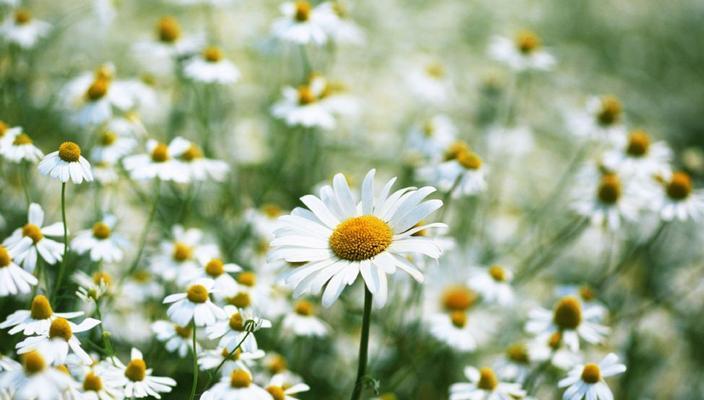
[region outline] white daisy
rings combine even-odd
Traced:
[[[36,285],[39,281],[34,276],[23,269],[13,262],[12,255],[4,246],[0,245],[0,297],[4,297],[10,295],[22,294],[30,292],[32,286]]]
[[[314,79],[310,82],[302,85],[297,88],[287,86],[282,91],[282,99],[273,105],[271,111],[276,118],[282,119],[290,126],[302,126],[308,128],[318,127],[324,129],[331,129],[335,127],[336,121],[331,109],[321,99],[324,92],[326,83],[321,79]]]
[[[123,398],[122,388],[117,383],[113,381],[106,375],[109,368],[108,362],[103,361],[89,366],[86,371],[81,374],[79,386],[81,391],[76,398],[79,400],[118,400]]]
[[[166,16],[159,19],[156,25],[156,40],[142,40],[135,43],[132,48],[137,60],[147,69],[151,72],[161,75],[173,72],[173,64],[178,58],[191,56],[201,50],[205,43],[203,35],[193,36],[183,36],[181,27],[176,19],[170,16]]]
[[[414,66],[407,68],[411,71],[404,74],[409,88],[414,95],[421,101],[432,104],[442,104],[449,100],[453,94],[454,90],[444,65],[438,62],[432,62]]]
[[[192,347],[193,328],[189,325],[184,326],[176,325],[169,321],[157,321],[152,324],[152,331],[155,333],[157,340],[165,343],[166,350],[173,353],[176,352],[182,358],[186,357]],[[196,354],[200,354],[200,346],[196,343]]]
[[[222,85],[232,84],[238,81],[241,75],[239,69],[231,62],[224,58],[223,51],[216,47],[209,47],[204,50],[200,56],[193,57],[185,63],[183,72],[186,77],[194,81],[209,84],[224,84]]]
[[[314,8],[308,0],[298,0],[284,3],[280,6],[280,10],[283,16],[274,21],[272,28],[272,32],[274,36],[283,41],[301,45],[312,43],[318,45],[324,44],[328,39],[328,35],[326,32],[326,22],[330,17],[330,11],[320,6]]]
[[[429,317],[428,324],[428,328],[430,333],[434,338],[452,348],[462,352],[469,352],[474,351],[477,347],[477,341],[474,336],[474,331],[469,324],[475,324],[470,319],[467,312],[458,310],[447,313],[438,313]]]
[[[152,376],[152,369],[148,369],[141,352],[137,348],[132,348],[130,362],[126,366],[116,357],[111,358],[112,365],[108,364],[107,370],[105,373],[105,377],[117,386],[121,388],[125,398],[144,398],[150,396],[160,399],[161,397],[160,393],[166,393],[171,392],[172,388],[176,385],[176,381],[168,377],[162,377]]]
[[[500,154],[506,156],[521,156],[526,154],[535,148],[535,140],[532,130],[526,126],[519,126],[512,128],[493,127],[488,132],[488,145],[490,154]]]
[[[6,238],[3,243],[13,255],[13,258],[29,272],[33,272],[37,262],[38,255],[49,264],[52,265],[62,260],[63,250],[63,244],[50,239],[44,236],[63,236],[63,223],[59,222],[46,226],[42,226],[44,222],[44,212],[39,204],[31,203],[29,207],[28,216],[28,223],[22,227],[15,230],[10,237]]]
[[[128,243],[123,237],[113,232],[118,219],[112,215],[106,215],[102,220],[95,223],[91,229],[79,231],[71,243],[71,248],[79,254],[84,254],[89,253],[92,261],[112,263],[122,261],[124,254],[124,248]]]
[[[296,336],[304,336],[323,337],[327,335],[329,328],[324,322],[315,316],[315,306],[310,302],[306,300],[298,300],[294,305],[292,311],[286,314],[282,322],[282,328],[285,332],[289,332]]]
[[[3,139],[4,145],[0,147],[0,154],[8,160],[14,163],[19,163],[26,161],[33,163],[38,162],[44,155],[42,151],[33,145],[31,137],[20,129],[11,132],[7,132]]]
[[[437,160],[441,158],[448,147],[456,141],[457,129],[453,122],[446,115],[438,114],[426,120],[421,125],[414,125],[411,129],[408,136],[408,147],[413,151],[431,160]]]
[[[18,9],[6,17],[0,28],[0,36],[7,42],[18,46],[22,48],[27,49],[34,47],[39,40],[47,36],[51,28],[50,24],[40,20],[34,19],[29,11],[25,9]]]
[[[212,388],[202,394],[201,400],[271,400],[272,396],[267,391],[253,383],[253,379],[251,373],[243,369],[235,369],[228,375],[223,376],[219,383],[215,384]]]
[[[81,344],[74,333],[78,333],[87,331],[100,324],[100,321],[92,318],[87,318],[79,324],[75,324],[63,318],[54,318],[50,325],[48,332],[35,336],[28,337],[16,345],[17,350],[20,355],[32,351],[38,351],[51,365],[61,365],[65,363],[66,358],[70,351],[75,354],[89,365],[92,361],[91,357],[81,348]]]
[[[194,228],[186,229],[180,225],[175,225],[172,229],[173,240],[162,242],[160,246],[161,251],[151,259],[150,264],[151,271],[168,281],[175,281],[180,285],[185,285],[191,281],[193,277],[200,276],[203,270],[199,260],[211,260],[218,257],[219,252],[216,245],[203,243],[203,234],[201,230]]]
[[[116,163],[122,158],[130,153],[137,144],[136,140],[132,137],[121,134],[105,128],[100,134],[97,143],[91,150],[91,159],[98,162],[106,162],[112,164]]]
[[[58,151],[47,154],[41,161],[38,166],[40,173],[58,179],[64,183],[70,180],[76,184],[80,184],[84,180],[89,182],[93,180],[93,176],[91,172],[91,167],[88,161],[82,156],[80,147],[74,142],[67,141],[60,145]]]
[[[228,376],[234,369],[243,369],[249,371],[255,361],[264,358],[265,354],[263,350],[256,350],[252,352],[245,352],[240,349],[238,349],[233,352],[224,347],[205,351],[199,353],[199,358],[198,362],[201,368],[205,370],[209,370],[216,369],[222,362],[221,373]]]
[[[625,175],[633,175],[644,178],[650,178],[657,175],[667,175],[670,171],[670,164],[672,153],[668,146],[663,142],[657,142],[651,143],[651,139],[647,132],[640,130],[631,131],[628,137],[623,136],[619,136],[616,142],[615,148],[606,152],[603,157],[603,162],[606,167],[619,173]]]
[[[651,209],[659,213],[661,219],[665,221],[679,220],[684,221],[689,219],[698,220],[704,217],[704,190],[693,190],[691,178],[687,173],[679,171],[665,176],[661,178],[660,188],[653,189],[654,194],[649,205]]]
[[[322,25],[325,31],[332,40],[337,43],[346,43],[358,45],[364,44],[366,40],[364,32],[360,28],[350,17],[347,7],[339,0],[322,2],[313,12],[319,12],[319,17]]]
[[[10,145],[14,140],[16,136],[22,133],[22,128],[17,126],[13,127],[9,126],[5,121],[0,120],[0,154],[2,154],[3,148]]]
[[[255,235],[267,241],[267,246],[269,241],[273,240],[275,231],[278,227],[278,218],[286,212],[277,205],[272,203],[266,203],[257,208],[248,208],[244,213],[244,219],[251,227]]]
[[[587,285],[563,285],[556,288],[556,294],[558,297],[571,296],[576,296],[581,300],[584,310],[593,309],[595,310],[588,313],[595,315],[595,320],[602,321],[606,318],[608,311],[607,307],[597,298],[597,295],[591,287]]]
[[[493,265],[485,269],[474,269],[472,276],[468,279],[468,286],[480,295],[484,301],[490,304],[497,304],[501,306],[508,306],[512,304],[514,299],[513,289],[510,284],[513,274],[511,271],[499,265]]]
[[[529,357],[531,361],[539,362],[544,362],[549,360],[551,365],[563,370],[567,370],[582,362],[583,357],[579,351],[574,351],[566,347],[562,339],[563,335],[558,331],[539,335],[529,342],[528,347]]]
[[[0,390],[5,390],[13,394],[12,399],[22,400],[26,399],[51,400],[60,400],[64,398],[63,393],[69,388],[72,383],[71,377],[66,373],[48,365],[48,363],[41,354],[35,351],[27,353],[22,356],[22,367],[8,370],[0,373]]]
[[[623,111],[623,107],[619,99],[613,96],[607,95],[600,97],[592,97],[588,99],[585,109],[583,111],[571,112],[566,115],[567,121],[567,127],[570,133],[576,136],[605,143],[612,143],[627,133],[621,122]]]
[[[190,173],[179,160],[175,159],[177,154],[181,154],[190,147],[189,142],[182,138],[176,137],[167,145],[152,139],[148,140],[146,146],[147,153],[128,156],[123,159],[123,165],[133,179],[140,180],[154,179],[157,178],[166,181],[173,181],[179,183],[187,183],[190,179]]]
[[[259,313],[263,313],[274,306],[273,297],[273,285],[252,271],[243,271],[236,275],[236,287],[234,291],[227,293],[227,299],[229,303],[241,308],[251,308],[255,310]]]
[[[478,154],[472,151],[466,143],[460,141],[454,143],[446,150],[443,161],[439,163],[421,167],[418,171],[419,176],[424,180],[436,184],[441,191],[450,192],[453,197],[470,196],[483,192],[487,189],[486,176],[487,168]]]
[[[404,188],[389,194],[396,178],[390,179],[379,194],[374,191],[374,180],[375,170],[370,170],[362,183],[361,202],[356,202],[343,174],[335,175],[332,186],[324,186],[320,191],[320,198],[312,195],[303,196],[301,200],[309,209],[295,208],[291,214],[280,218],[281,225],[272,244],[271,260],[282,260],[292,263],[306,263],[287,272],[284,281],[295,289],[294,296],[299,296],[304,293],[317,293],[327,284],[321,303],[328,308],[340,295],[345,286],[353,284],[360,273],[368,289],[374,296],[374,303],[379,307],[385,304],[388,295],[387,274],[393,274],[397,267],[410,275],[419,282],[423,281],[423,274],[405,259],[407,253],[420,253],[436,260],[441,255],[441,248],[429,237],[416,237],[412,234],[425,229],[444,226],[443,224],[415,225],[442,206],[442,200],[423,200],[436,189],[431,187],[416,188]]]
[[[558,387],[562,388],[567,387],[567,389],[563,395],[563,400],[613,400],[613,394],[603,378],[606,378],[620,374],[626,371],[626,366],[620,363],[617,355],[610,353],[598,363],[590,363],[583,365],[578,365],[571,370],[566,377],[559,381]]]
[[[290,380],[286,374],[277,374],[272,377],[265,389],[273,398],[275,400],[297,400],[297,397],[291,396],[300,393],[305,392],[310,390],[310,387],[304,383]]]
[[[199,146],[189,141],[190,147],[179,154],[174,154],[184,165],[189,172],[193,181],[203,181],[210,178],[217,182],[221,182],[225,180],[226,176],[231,167],[224,161],[206,158]]]
[[[31,305],[30,310],[18,310],[8,316],[0,325],[0,329],[5,329],[10,328],[8,332],[11,336],[21,331],[25,336],[34,335],[40,335],[48,333],[51,325],[54,320],[58,318],[67,319],[75,318],[83,315],[82,311],[59,313],[53,311],[48,299],[43,295],[36,295],[33,299]]]
[[[225,319],[226,315],[224,311],[210,300],[210,295],[214,282],[210,279],[199,279],[187,288],[187,292],[168,295],[163,302],[165,304],[171,304],[167,311],[169,318],[177,324],[182,326],[186,326],[193,322],[197,327],[214,325],[218,320]]]
[[[508,346],[503,356],[495,364],[495,370],[501,379],[513,382],[523,383],[532,370],[530,355],[528,348],[524,343],[517,342]]]
[[[112,279],[111,275],[104,271],[96,271],[90,276],[82,271],[78,271],[72,275],[72,279],[77,283],[79,287],[76,293],[77,296],[86,302],[90,302],[98,300],[107,294],[112,294]]]
[[[224,263],[221,258],[213,257],[204,257],[199,260],[199,268],[195,269],[184,270],[181,273],[188,276],[183,279],[188,282],[203,278],[211,278],[214,282],[214,296],[217,298],[222,298],[229,294],[237,292],[238,288],[238,283],[231,274],[241,271],[241,267],[233,263]]]
[[[514,39],[503,37],[494,37],[491,42],[489,49],[489,55],[496,60],[505,64],[510,68],[517,71],[534,70],[550,70],[555,65],[556,61],[552,54],[546,51],[542,48],[540,39],[535,33],[525,30],[518,33]]]
[[[224,310],[226,318],[220,320],[205,329],[210,340],[219,339],[219,346],[226,348],[231,352],[241,343],[240,347],[243,352],[255,352],[258,348],[257,342],[254,333],[259,329],[271,327],[271,321],[257,317],[251,310],[241,309],[231,305],[225,305]]]
[[[487,367],[479,369],[472,367],[466,367],[464,370],[464,376],[471,382],[467,383],[456,383],[451,385],[450,390],[450,400],[473,400],[477,399],[488,400],[509,400],[513,398],[523,398],[526,394],[520,384],[503,382],[498,379],[495,373],[492,369]]]

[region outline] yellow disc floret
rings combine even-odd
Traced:
[[[132,359],[129,363],[125,369],[124,375],[131,381],[136,382],[143,381],[146,375],[146,371],[147,367],[145,361],[141,359]]]
[[[160,41],[166,43],[172,43],[176,42],[179,38],[181,34],[181,29],[178,23],[175,18],[169,16],[165,16],[160,19],[157,25],[157,33]]]
[[[101,378],[92,372],[86,373],[83,383],[83,391],[89,391],[98,392],[102,390],[103,386]]]
[[[63,318],[57,318],[50,324],[49,335],[50,338],[62,338],[67,341],[72,338],[72,330],[67,320]]]
[[[34,224],[29,223],[24,225],[22,229],[22,235],[25,237],[30,237],[35,245],[36,244],[43,239],[43,235],[41,231],[41,228]]]
[[[93,235],[96,239],[105,239],[109,238],[111,234],[111,230],[109,226],[103,222],[98,222],[93,225],[92,231]]]
[[[498,380],[494,371],[490,368],[484,367],[479,370],[480,374],[480,378],[477,384],[477,387],[483,390],[488,391],[493,391],[498,384]]]
[[[671,199],[676,200],[682,200],[688,198],[692,190],[692,185],[690,176],[684,172],[674,172],[670,180],[667,184],[666,189],[667,194]]]
[[[250,374],[246,371],[242,369],[235,369],[231,374],[230,379],[230,383],[233,388],[245,388],[250,386],[252,382],[252,378]]]
[[[256,274],[253,272],[246,271],[248,272],[242,272],[238,275],[236,279],[239,284],[249,287],[254,287],[256,284]]]
[[[562,330],[574,330],[580,325],[582,318],[582,308],[581,303],[575,296],[566,296],[559,300],[554,310],[553,322]]]
[[[647,154],[650,146],[650,137],[645,131],[637,130],[630,133],[626,151],[630,156],[637,157],[641,157]]]
[[[193,255],[193,251],[192,247],[182,242],[176,242],[173,247],[172,256],[173,259],[179,262],[183,262],[191,259]]]
[[[286,396],[284,390],[281,386],[272,386],[274,385],[266,387],[266,391],[270,394],[273,399],[274,400],[285,400]]]
[[[298,0],[295,4],[295,13],[294,17],[297,22],[303,22],[307,21],[310,17],[311,9],[311,5],[308,1],[304,0]]]
[[[4,246],[0,245],[0,268],[7,267],[9,266],[12,260],[12,259],[8,251]]]
[[[59,156],[63,161],[70,162],[76,162],[80,159],[81,153],[81,149],[77,144],[73,142],[68,141],[63,143],[59,147]]]
[[[222,260],[218,258],[213,258],[206,264],[205,268],[206,274],[212,277],[216,277],[221,276],[224,272],[224,264]]]
[[[593,384],[599,382],[601,379],[601,373],[600,369],[598,365],[594,363],[589,363],[584,366],[581,376],[581,379],[586,383]]]
[[[219,48],[211,46],[205,49],[202,54],[203,58],[208,62],[212,63],[216,63],[222,60],[223,58],[223,54],[221,50]]]
[[[389,225],[377,217],[370,215],[361,216],[350,218],[340,223],[334,230],[329,239],[329,245],[334,254],[339,258],[352,261],[358,261],[370,259],[386,250],[392,242],[393,233]]]
[[[35,351],[30,352],[26,353],[22,356],[22,361],[23,367],[25,371],[28,375],[32,375],[38,373],[42,371],[46,368],[46,363],[44,359],[39,352]]]
[[[21,133],[15,137],[13,141],[13,145],[17,146],[24,145],[32,144],[33,142],[29,135],[25,134],[26,133]]]
[[[518,33],[515,40],[516,45],[520,52],[524,54],[529,54],[533,52],[541,46],[540,38],[532,31],[525,30]]]
[[[602,176],[597,191],[598,198],[602,203],[611,205],[617,203],[621,195],[621,183],[619,177],[615,174],[611,173],[607,173]]]
[[[154,148],[151,153],[151,157],[152,161],[158,163],[167,161],[170,157],[169,154],[169,150],[167,145],[162,143],[158,143]]]
[[[470,308],[476,300],[476,294],[469,289],[463,286],[451,286],[445,290],[442,295],[442,305],[445,310],[450,311],[464,311]]]
[[[189,287],[187,291],[187,296],[188,300],[194,303],[205,303],[209,298],[209,294],[207,289],[205,286],[198,284],[194,284]]]
[[[313,315],[315,311],[315,307],[314,306],[311,302],[304,300],[299,300],[294,306],[294,310],[296,314],[303,316],[309,316]]]
[[[33,299],[31,304],[30,315],[32,319],[37,320],[42,320],[50,318],[53,314],[52,308],[46,296],[42,295],[36,295]]]
[[[619,120],[622,110],[622,106],[620,102],[616,97],[612,96],[604,96],[601,100],[601,108],[598,112],[597,117],[598,122],[602,125],[607,126],[615,124]]]

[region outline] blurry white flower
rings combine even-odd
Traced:
[[[331,11],[320,6],[313,8],[309,1],[305,0],[298,0],[284,3],[280,6],[280,10],[283,16],[274,21],[272,28],[272,32],[274,36],[283,41],[303,45],[310,43],[318,45],[322,45],[329,39],[325,29],[327,19],[330,18]]]
[[[253,382],[251,373],[243,369],[235,369],[228,375],[223,376],[219,383],[215,384],[212,388],[202,394],[201,400],[271,400],[272,396],[265,390]]]
[[[224,263],[221,258],[205,256],[198,260],[199,268],[193,269],[188,269],[181,272],[184,276],[180,281],[190,282],[202,278],[209,278],[213,280],[214,284],[214,296],[217,298],[222,298],[237,291],[238,285],[234,277],[229,274],[241,271],[241,267],[233,263]]]
[[[218,256],[218,250],[215,245],[203,243],[203,232],[195,228],[184,229],[182,225],[176,225],[172,227],[172,240],[162,242],[160,246],[161,251],[151,259],[150,268],[154,273],[160,276],[167,281],[177,281],[179,285],[184,285],[190,282],[193,277],[201,275],[202,269],[199,260],[211,259]]]
[[[481,399],[502,400],[514,398],[523,398],[526,394],[520,384],[503,382],[498,379],[494,371],[490,368],[486,368],[477,369],[473,367],[466,367],[464,370],[464,376],[471,382],[467,383],[456,383],[451,385],[450,390],[450,400],[466,400]]]
[[[467,282],[468,286],[480,295],[483,301],[490,304],[497,304],[501,306],[508,306],[512,304],[514,299],[513,289],[510,284],[513,274],[510,270],[498,265],[493,265],[488,268],[478,269],[474,269],[472,274]]]
[[[82,349],[80,342],[74,333],[86,332],[101,323],[100,321],[92,318],[87,318],[79,324],[75,324],[63,318],[57,317],[51,322],[48,332],[42,333],[38,336],[31,336],[18,343],[16,347],[19,354],[23,354],[33,351],[39,352],[46,360],[49,364],[56,365],[61,365],[65,363],[66,358],[70,351],[78,356],[86,363],[90,364],[92,361],[91,357]]]
[[[108,366],[104,376],[117,386],[123,388],[124,397],[129,398],[143,398],[151,396],[157,398],[161,398],[160,393],[166,393],[171,392],[172,387],[176,386],[176,381],[168,377],[160,377],[152,376],[152,370],[148,368],[141,352],[137,348],[132,348],[131,353],[131,359],[126,367],[117,357],[111,357],[112,364],[107,364]]]
[[[116,170],[115,165],[107,162],[97,162],[92,165],[92,172],[96,181],[104,185],[106,185],[117,182],[119,178],[118,172]]]
[[[132,306],[135,302],[140,303],[147,300],[163,298],[163,287],[156,279],[153,275],[146,271],[142,270],[138,270],[126,278],[120,288],[122,293],[129,294],[129,296],[118,296],[117,301],[121,299],[125,302],[124,306]]]
[[[238,348],[234,353],[224,347],[205,351],[199,353],[199,358],[198,363],[202,369],[207,370],[216,369],[222,362],[221,373],[228,376],[234,369],[243,369],[249,371],[255,361],[262,359],[265,355],[264,350],[256,350],[252,352],[243,351]]]
[[[583,399],[598,400],[613,400],[613,394],[603,378],[614,376],[625,372],[626,366],[620,363],[617,355],[610,353],[598,363],[590,363],[574,367],[565,378],[559,381],[558,386],[561,388],[568,387],[563,396],[563,400],[579,400]]]
[[[218,320],[226,318],[225,312],[210,300],[210,295],[214,282],[209,279],[199,279],[189,286],[186,292],[169,295],[163,301],[164,304],[171,304],[167,310],[168,317],[177,324],[183,326],[189,325],[192,320],[196,327],[205,326],[209,326],[215,324]]]
[[[361,202],[356,201],[343,174],[335,175],[332,186],[326,185],[320,191],[320,198],[309,194],[300,199],[309,209],[295,208],[291,214],[280,218],[281,225],[272,244],[270,260],[281,259],[291,263],[307,263],[287,271],[284,281],[295,289],[294,296],[299,296],[305,293],[318,293],[327,284],[322,300],[324,306],[329,307],[340,295],[345,287],[354,283],[360,273],[367,288],[374,296],[374,302],[377,307],[385,305],[388,294],[387,274],[395,273],[397,267],[410,275],[419,282],[423,281],[423,274],[405,259],[407,253],[420,253],[436,260],[441,255],[441,248],[430,238],[412,236],[417,232],[425,229],[445,226],[441,224],[416,225],[442,206],[442,201],[436,199],[424,201],[435,189],[431,187],[424,187],[420,189],[404,188],[390,194],[395,178],[388,181],[379,193],[374,192],[374,180],[375,170],[370,170],[362,183]]]
[[[11,236],[5,239],[2,244],[13,254],[13,258],[29,272],[33,272],[36,266],[38,255],[50,265],[52,265],[62,260],[63,250],[63,244],[50,239],[44,236],[63,236],[63,223],[59,222],[47,226],[43,226],[44,220],[44,212],[40,205],[35,203],[31,203],[28,212],[28,223],[21,228],[16,229]]]
[[[6,133],[2,140],[3,146],[0,146],[0,154],[9,161],[16,163],[20,163],[23,161],[34,163],[40,160],[44,156],[43,152],[33,145],[33,141],[29,135],[25,133],[19,127],[19,130],[11,130]]]
[[[551,365],[563,370],[567,370],[582,362],[583,357],[578,351],[574,351],[564,346],[565,344],[562,338],[560,331],[556,332],[539,335],[529,342],[528,347],[529,357],[531,361],[540,362],[550,361]]]
[[[209,84],[224,84],[222,85],[232,84],[238,81],[240,77],[240,72],[234,64],[224,58],[222,50],[216,47],[209,47],[204,50],[200,56],[195,56],[185,63],[184,68],[184,75],[188,78],[197,82]]]
[[[113,3],[114,0],[93,0],[93,7],[94,13],[102,25],[109,25],[114,19],[117,13],[115,9],[115,5]]]
[[[14,140],[16,136],[22,133],[22,128],[17,126],[13,127],[9,126],[5,121],[0,120],[0,155],[2,152],[3,148],[10,145]]]
[[[300,393],[305,392],[310,390],[310,387],[306,384],[301,382],[291,381],[286,374],[278,374],[273,376],[266,387],[266,391],[276,400],[297,400],[297,397],[290,396]]]
[[[104,361],[88,366],[87,370],[80,378],[80,382],[77,386],[82,390],[78,395],[78,400],[104,400],[123,399],[122,389],[118,383],[112,380],[107,376],[108,366],[108,362]]]
[[[510,345],[507,348],[504,355],[495,364],[495,370],[501,379],[513,382],[524,383],[526,378],[532,370],[531,364],[531,360],[528,347],[523,343],[518,342]]]
[[[224,308],[225,318],[206,328],[208,338],[212,340],[219,339],[219,346],[225,348],[231,352],[241,343],[240,347],[243,352],[254,352],[259,349],[257,343],[254,332],[262,328],[271,328],[271,321],[257,317],[251,310],[241,309],[231,305],[226,305]]]
[[[432,315],[429,319],[429,331],[432,336],[449,347],[457,350],[461,352],[469,352],[473,351],[477,348],[477,344],[472,327],[469,325],[476,323],[469,320],[468,312],[457,310],[446,313],[439,313]]]
[[[77,271],[72,277],[79,287],[75,294],[85,302],[97,301],[112,290],[112,279],[111,275],[104,271],[98,271],[89,276],[89,275],[82,271]]]
[[[36,295],[32,301],[30,310],[18,310],[8,316],[0,325],[0,329],[12,328],[7,332],[12,335],[21,332],[26,336],[33,335],[40,335],[48,333],[52,323],[56,318],[71,319],[83,315],[83,311],[61,313],[53,311],[48,299],[43,295]]]
[[[251,227],[255,235],[264,239],[268,242],[273,240],[275,231],[278,226],[278,218],[285,213],[279,206],[273,203],[267,203],[260,206],[258,209],[252,208],[245,210],[244,215],[245,220]]]
[[[322,79],[317,79],[313,78],[308,84],[300,85],[298,89],[288,86],[282,90],[282,99],[273,105],[271,111],[274,116],[284,120],[288,126],[302,126],[307,128],[318,127],[325,129],[331,129],[335,127],[336,123],[335,118],[330,107],[321,101],[326,85],[326,81]]]
[[[127,245],[127,241],[122,237],[113,233],[117,220],[115,216],[111,215],[106,215],[102,220],[95,223],[91,229],[79,231],[71,243],[71,248],[79,254],[84,254],[89,252],[91,260],[95,262],[103,261],[109,263],[118,262],[122,260],[124,254],[123,249]]]
[[[251,271],[243,271],[238,274],[236,278],[236,287],[234,291],[227,293],[229,303],[241,308],[252,308],[260,313],[274,306],[272,295],[272,287],[271,283],[261,278],[261,276]]]
[[[38,282],[36,278],[13,262],[12,255],[5,246],[0,245],[0,297],[4,297],[10,295],[14,295],[27,293],[31,290],[31,286],[36,285]]]
[[[209,178],[219,182],[224,181],[228,172],[230,171],[230,167],[226,162],[219,160],[205,158],[201,149],[195,143],[189,142],[191,146],[179,153],[177,151],[173,156],[178,158],[189,172],[193,181],[203,181]]]
[[[111,163],[109,164],[114,164],[122,158],[130,153],[137,144],[137,142],[134,138],[116,132],[111,130],[106,129],[102,131],[96,144],[91,151],[91,157],[93,161]]]
[[[485,191],[487,187],[486,178],[486,172],[487,168],[479,155],[472,151],[465,142],[459,141],[452,144],[446,151],[444,157],[444,161],[419,168],[418,173],[420,178],[437,186],[441,191],[450,192],[453,197],[472,196]]]
[[[152,330],[156,336],[157,340],[165,343],[166,350],[170,352],[176,352],[182,358],[186,357],[192,346],[192,341],[193,329],[191,325],[182,326],[174,324],[169,321],[160,321],[153,322],[152,326]],[[200,354],[200,347],[196,342],[196,354]]]
[[[581,171],[576,180],[572,207],[576,213],[589,219],[592,225],[615,231],[620,229],[624,221],[634,221],[642,208],[643,198],[634,179],[625,179],[613,172],[600,170],[591,166]]]
[[[70,180],[76,184],[80,184],[84,180],[89,182],[93,180],[90,163],[81,155],[81,149],[76,143],[68,141],[61,144],[58,151],[47,154],[41,161],[38,166],[38,170],[43,174],[59,180],[65,183]]]
[[[202,49],[205,43],[205,39],[202,35],[194,36],[183,36],[181,27],[176,19],[169,16],[165,16],[160,19],[156,25],[156,40],[147,40],[137,41],[132,48],[138,61],[147,69],[152,72],[159,74],[173,73],[173,67],[176,59],[193,55]]]
[[[64,398],[62,393],[68,389],[72,382],[71,377],[66,373],[48,365],[46,359],[39,353],[34,351],[26,353],[22,357],[22,367],[18,364],[12,368],[0,373],[0,395],[3,390],[13,394],[12,399],[19,399],[61,400]]]
[[[316,317],[314,304],[306,300],[298,300],[293,306],[293,310],[285,315],[282,324],[282,330],[289,332],[296,336],[307,336],[322,337],[327,335],[328,331],[327,324]]]
[[[575,112],[571,112],[566,115],[568,133],[572,134],[576,136],[604,143],[612,143],[627,133],[621,122],[623,112],[621,102],[614,96],[607,95],[600,97],[592,97],[588,99],[585,110]]]
[[[338,0],[322,2],[315,10],[319,12],[319,18],[324,30],[335,43],[346,43],[358,45],[364,44],[366,40],[364,32],[360,28],[350,17],[346,5],[339,1]]]
[[[594,315],[596,320],[601,321],[606,318],[608,311],[607,307],[597,298],[597,294],[593,291],[591,287],[587,285],[578,286],[574,285],[561,285],[556,288],[556,294],[558,297],[571,296],[575,296],[580,299],[585,310],[590,309],[594,309],[594,311],[589,311],[589,313]]]
[[[700,190],[693,190],[691,179],[687,173],[679,171],[661,177],[662,181],[659,188],[654,189],[655,194],[651,199],[650,206],[654,211],[658,212],[662,220],[666,221],[677,220],[684,221],[689,219],[694,220],[698,220],[704,217],[704,191]]]
[[[534,149],[535,143],[532,130],[526,126],[520,126],[513,128],[501,128],[495,127],[489,130],[488,134],[488,145],[491,154],[499,154],[507,156],[518,156],[526,154]]]
[[[27,49],[34,47],[38,40],[47,36],[51,28],[50,24],[40,20],[34,19],[29,11],[25,9],[19,9],[8,15],[0,26],[0,36],[7,42],[18,46],[22,48]]]
[[[453,92],[453,88],[446,71],[444,65],[437,62],[432,62],[427,64],[410,67],[410,71],[404,68],[404,76],[411,91],[415,95],[419,101],[434,104],[441,104],[449,100]]]
[[[408,136],[408,146],[410,150],[416,152],[433,161],[441,159],[445,151],[450,145],[456,141],[457,129],[453,122],[446,115],[438,114],[424,121],[422,124],[414,125],[411,129]]]
[[[510,68],[517,71],[532,70],[550,70],[556,63],[554,56],[542,48],[540,38],[534,33],[530,31],[520,31],[513,40],[505,37],[494,37],[489,47],[489,55],[496,60],[505,64]]]
[[[147,154],[140,154],[128,156],[123,159],[123,165],[133,179],[140,180],[152,179],[156,178],[166,181],[172,181],[180,183],[186,183],[190,181],[191,174],[179,160],[175,158],[177,154],[181,154],[190,147],[190,143],[186,140],[180,137],[176,137],[167,145],[152,139],[148,140],[146,146]]]
[[[605,153],[602,160],[605,166],[609,169],[617,172],[626,176],[634,176],[649,179],[657,175],[667,175],[670,171],[671,150],[665,143],[661,142],[652,143],[649,134],[641,130],[634,130],[627,137],[619,135],[615,142],[616,146]]]

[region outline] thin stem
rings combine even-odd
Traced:
[[[96,307],[95,312],[97,319],[101,321],[101,322],[98,326],[99,331],[107,357],[111,359],[114,353],[112,344],[110,340],[109,333],[104,331],[102,321],[103,321],[102,316],[100,309],[100,303],[98,299],[93,299]]]
[[[192,343],[193,365],[193,377],[192,388],[191,393],[189,399],[192,400],[195,398],[196,391],[198,380],[199,371],[198,366],[198,360],[197,356],[196,347],[197,342],[196,337],[197,328],[195,324],[195,318],[192,322]]]
[[[371,316],[372,300],[372,295],[365,283],[365,295],[363,321],[360,344],[357,375],[353,392],[350,400],[360,400],[363,388],[364,378],[366,373],[366,369],[368,349],[369,333]]]
[[[55,301],[65,273],[67,255],[68,253],[68,237],[67,222],[65,208],[65,196],[66,182],[63,182],[61,192],[61,207],[63,227],[64,249],[63,253],[62,260],[55,284],[52,301],[53,302]]]
[[[145,225],[140,238],[139,244],[139,248],[137,254],[128,271],[129,272],[123,276],[126,277],[132,275],[135,271],[139,265],[139,263],[143,254],[146,243],[146,239],[147,237],[157,211],[158,202],[160,198],[160,179],[157,178],[155,184],[155,190],[156,192],[152,206],[147,222]]]
[[[29,190],[29,186],[30,184],[28,172],[29,166],[27,163],[23,163],[22,167],[21,178],[23,190],[25,198],[28,207],[31,203],[31,198]]]
[[[223,366],[226,361],[231,359],[232,355],[238,350],[250,334],[252,331],[247,329],[244,336],[233,350],[229,352],[227,356],[222,360],[215,370],[210,376],[208,381],[205,387],[209,387],[212,380],[213,376],[217,376],[219,372]]]

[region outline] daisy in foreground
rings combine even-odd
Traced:
[[[611,353],[598,363],[588,363],[584,365],[579,365],[575,367],[568,373],[567,377],[561,380],[558,384],[559,388],[568,387],[563,396],[563,400],[579,400],[583,399],[596,400],[613,400],[613,394],[603,378],[614,376],[623,373],[626,369],[626,365],[620,364],[618,358],[615,354]]]
[[[494,371],[490,368],[485,368],[477,369],[473,367],[466,367],[464,373],[470,382],[468,383],[455,383],[450,388],[450,400],[472,400],[476,399],[493,400],[507,400],[517,398],[523,398],[526,394],[519,384],[515,383],[508,383],[499,381]]]
[[[50,400],[64,398],[61,393],[69,388],[72,383],[71,376],[58,369],[50,366],[41,354],[37,352],[30,352],[22,356],[22,366],[15,365],[10,369],[0,374],[0,395],[6,390],[13,394],[12,399],[33,399]]]
[[[197,326],[205,326],[214,324],[218,319],[225,319],[226,315],[224,311],[216,305],[210,299],[210,295],[214,282],[210,279],[201,279],[189,286],[186,292],[169,295],[164,300],[165,304],[173,303],[168,308],[167,313],[171,319],[173,321],[181,326],[186,326],[192,322]]]
[[[126,366],[116,357],[111,358],[112,364],[105,373],[105,378],[117,386],[122,387],[125,398],[144,398],[150,396],[160,399],[161,397],[159,393],[167,393],[171,391],[172,387],[176,386],[176,381],[168,377],[160,377],[152,376],[152,370],[148,368],[141,352],[134,347],[131,351],[131,360]]]
[[[90,165],[86,159],[82,156],[80,147],[74,142],[67,141],[60,145],[58,151],[47,154],[38,165],[38,169],[43,174],[58,179],[64,183],[72,180],[74,184],[79,184],[85,180],[91,182],[93,178]]]

